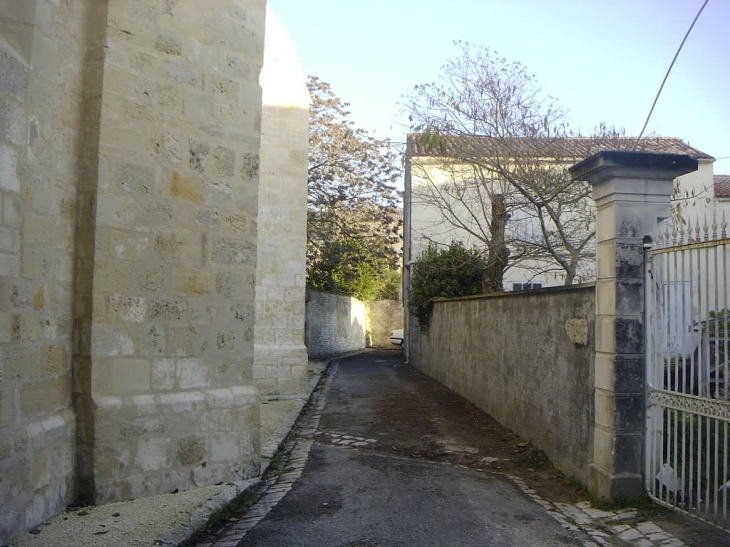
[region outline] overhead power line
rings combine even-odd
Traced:
[[[678,56],[681,51],[683,46],[690,34],[694,26],[705,7],[708,4],[709,0],[705,0],[694,19],[683,39],[667,71],[655,98],[648,115],[643,127],[632,149],[635,150],[645,131],[657,102],[665,84]]]

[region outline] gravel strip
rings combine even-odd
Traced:
[[[16,547],[147,547],[155,545],[155,541],[161,539],[173,529],[189,525],[194,512],[227,489],[231,485],[218,485],[177,493],[141,498],[137,500],[64,511],[49,522],[39,526],[27,533],[16,537],[10,545]]]

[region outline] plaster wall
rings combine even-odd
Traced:
[[[680,193],[672,198],[680,198],[682,205],[694,206],[698,204],[697,202],[714,196],[713,186],[713,164],[712,160],[700,160],[697,171],[684,175],[679,178],[680,182]]]
[[[716,231],[720,232],[722,221],[730,222],[730,200],[716,197],[714,191],[713,165],[711,161],[704,160],[699,162],[697,171],[680,177],[681,184],[678,195],[673,196],[672,208],[674,216],[681,216],[684,221],[685,231],[688,225],[694,230],[699,223],[703,235],[705,226],[707,226],[712,233],[714,223]]]
[[[444,185],[474,179],[471,168],[450,164],[445,165],[436,158],[416,156],[408,159],[410,183],[410,189],[405,198],[406,204],[410,203],[410,212],[405,213],[410,219],[410,231],[404,242],[409,260],[416,260],[431,241],[447,246],[453,240],[463,241],[467,246],[476,245],[483,248],[483,244],[472,234],[485,231],[488,238],[488,219],[491,212],[488,206],[484,207],[477,196],[466,194],[462,200],[441,198],[450,203],[450,208],[459,220],[459,226],[445,220],[444,215],[429,196],[433,191],[440,193]],[[712,160],[702,160],[698,171],[679,177],[679,194],[674,206],[694,225],[698,220],[702,225],[706,217],[709,225],[716,214],[718,226],[721,222],[723,211],[730,220],[730,205],[714,198]],[[504,282],[505,290],[511,290],[513,283],[535,282],[547,287],[564,285],[562,270],[555,268],[554,262],[544,263],[533,260],[525,260],[517,264],[510,265],[505,273]],[[578,269],[576,282],[593,281],[596,276],[594,259],[582,261]],[[514,229],[520,219],[520,211],[510,211],[511,218],[507,229]],[[535,220],[521,224],[520,229],[530,231],[540,231]],[[510,188],[502,188],[498,191],[508,196]],[[594,207],[592,201],[587,199],[589,207]],[[471,204],[467,210],[465,203]]]
[[[403,328],[404,318],[404,312],[403,307],[400,301],[390,300],[382,300],[378,301],[371,301],[365,302],[366,310],[366,329],[369,345],[375,347],[396,348],[390,341],[390,335],[392,330]]]
[[[556,467],[586,483],[593,454],[594,378],[594,348],[593,333],[595,289],[593,284],[569,287],[436,301],[428,334],[419,333],[416,320],[411,321],[410,360],[417,368],[472,402],[536,447],[544,451]]]
[[[464,206],[464,202],[474,202],[479,199],[477,195],[466,195],[463,202],[454,199],[450,200],[445,196],[441,199],[450,201],[454,216],[462,220],[465,229],[462,229],[447,221],[440,209],[434,202],[432,194],[438,194],[438,189],[446,185],[474,179],[472,170],[468,168],[460,169],[458,165],[443,166],[434,158],[409,157],[411,182],[411,227],[413,231],[413,239],[410,243],[412,259],[417,259],[431,241],[448,246],[452,239],[462,241],[468,246],[480,243],[469,231],[480,233],[482,229],[488,229],[486,216],[481,217],[481,222],[471,218],[468,209]],[[484,211],[485,215],[490,211]]]

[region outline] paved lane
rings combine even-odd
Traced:
[[[502,475],[424,459],[424,455],[434,456],[430,460],[459,453],[478,456],[484,447],[473,446],[473,433],[464,420],[474,414],[474,408],[403,364],[401,353],[388,351],[367,353],[342,360],[334,370],[320,401],[321,415],[296,433],[314,439],[300,476],[280,502],[240,541],[239,546],[273,547],[292,546],[330,547],[557,546],[594,545],[585,533],[565,529],[514,483]]]

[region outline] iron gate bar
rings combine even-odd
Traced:
[[[653,243],[646,245],[645,283],[647,419],[645,467],[646,490],[653,499],[663,505],[729,531],[728,510],[730,479],[730,397],[727,387],[730,380],[730,311],[728,277],[729,240],[724,214],[719,233],[717,222],[700,224],[698,219],[693,224],[675,218],[671,229],[665,224]]]
[[[659,255],[663,254],[696,249],[713,248],[719,246],[730,245],[730,238],[724,238],[724,239],[687,243],[675,246],[663,247],[656,247],[650,248],[651,255]]]
[[[664,408],[671,409],[683,412],[690,412],[695,415],[700,415],[710,418],[730,421],[730,402],[720,401],[714,401],[715,404],[702,397],[663,390],[652,390],[649,394],[649,403],[660,405]]]

